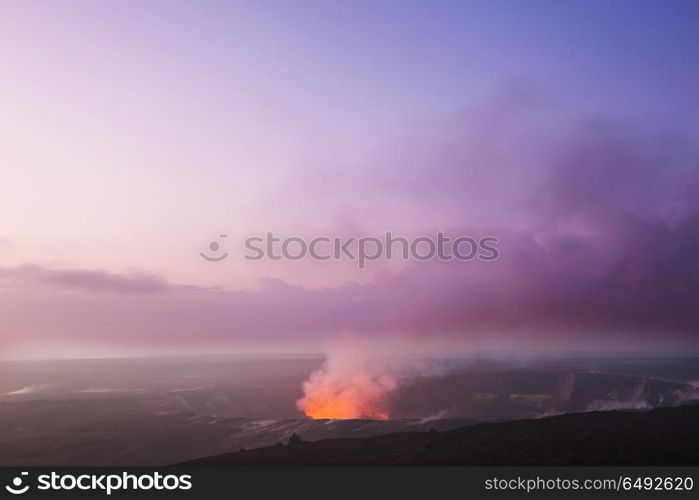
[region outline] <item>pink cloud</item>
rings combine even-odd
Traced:
[[[157,275],[146,273],[132,273],[124,274],[110,273],[103,270],[68,269],[50,269],[36,265],[24,265],[19,267],[9,268],[0,268],[0,284],[14,283],[20,285],[33,285],[46,286],[56,289],[101,293],[134,294],[143,294],[162,293],[168,291],[170,286],[166,281]]]
[[[159,346],[189,346],[193,349],[256,343],[312,345],[349,331],[364,335],[401,335],[407,338],[453,338],[467,345],[502,338],[509,347],[555,341],[560,347],[593,346],[603,348],[619,340],[634,347],[660,345],[697,348],[699,323],[699,155],[687,139],[649,132],[612,119],[566,120],[566,127],[557,127],[556,112],[517,93],[456,121],[441,133],[387,152],[381,169],[372,167],[347,174],[353,180],[332,193],[355,231],[368,226],[393,210],[410,206],[411,212],[395,211],[400,220],[411,219],[415,231],[449,228],[450,234],[494,234],[501,238],[498,262],[415,262],[400,270],[382,271],[370,282],[314,289],[271,278],[263,279],[256,290],[230,291],[178,285],[152,274],[119,274],[96,270],[65,270],[28,266],[0,269],[0,281],[13,288],[4,290],[0,313],[12,327],[3,339],[9,345],[31,338],[67,340],[108,345]],[[332,204],[318,192],[318,206],[330,210]],[[354,211],[350,200],[369,200]]]

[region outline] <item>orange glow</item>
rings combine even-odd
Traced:
[[[365,402],[353,400],[352,398],[344,398],[341,396],[312,394],[312,396],[305,399],[303,410],[306,415],[314,419],[354,419],[359,418],[381,420],[389,420],[389,414],[375,409]]]
[[[361,419],[388,420],[389,416],[387,395],[397,387],[397,381],[383,361],[372,356],[374,352],[367,346],[349,339],[334,347],[321,367],[310,374],[309,378],[303,383],[303,397],[296,401],[297,408],[313,419]]]
[[[313,419],[364,419],[385,420],[389,419],[389,413],[386,409],[385,396],[397,386],[394,377],[369,370],[361,363],[350,362],[345,358],[333,358],[320,369],[312,373],[308,380],[303,385],[304,396],[297,401],[297,408]]]

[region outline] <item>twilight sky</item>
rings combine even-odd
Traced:
[[[0,358],[111,355],[229,350],[317,350],[339,335],[409,339],[422,350],[623,349],[697,350],[699,343],[699,4],[694,1],[356,1],[51,2],[0,0]],[[502,258],[495,262],[374,262],[362,271],[350,262],[245,261],[242,239],[270,231],[287,236],[404,234],[497,235]],[[229,257],[216,265],[202,260],[198,253],[223,232]]]

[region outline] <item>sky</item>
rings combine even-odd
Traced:
[[[49,2],[0,0],[0,358],[70,357],[253,350],[315,351],[341,335],[405,339],[425,350],[618,349],[697,350],[699,322],[699,170],[697,140],[699,129],[699,3],[692,1],[356,1]],[[360,271],[354,262],[245,260],[243,239],[272,232],[284,236],[376,236],[388,231],[410,237],[437,233],[498,236],[500,257],[496,262],[376,261]],[[214,240],[231,255],[217,264],[198,255]]]

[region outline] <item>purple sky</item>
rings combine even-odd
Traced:
[[[699,3],[657,1],[622,2],[149,2],[5,2],[0,5],[0,170],[0,357],[53,357],[234,350],[317,350],[340,335],[407,339],[426,350],[698,349],[699,343],[699,151],[696,139],[699,128]],[[351,262],[251,262],[243,259],[242,239],[271,231],[281,235],[380,235],[387,231],[408,236],[437,233],[499,236],[501,257],[497,262],[375,262],[362,271]],[[219,264],[205,263],[198,253],[223,232],[230,257]]]

